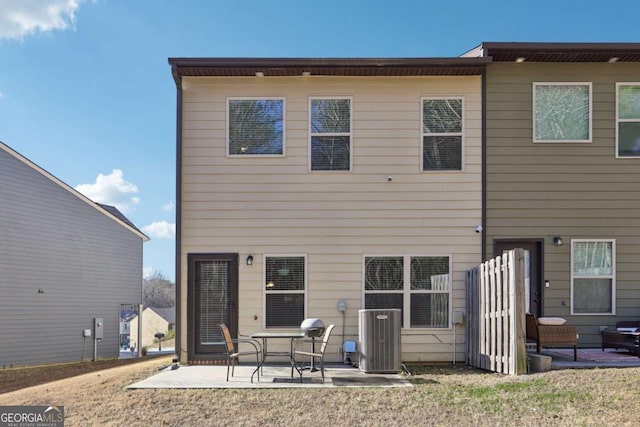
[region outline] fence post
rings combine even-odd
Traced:
[[[514,311],[512,315],[514,320],[513,325],[513,344],[515,348],[513,350],[515,365],[512,372],[517,375],[527,373],[526,330],[525,326],[526,318],[525,285],[525,273],[526,269],[525,262],[525,251],[522,249],[514,249],[513,254],[514,260],[513,264],[514,270],[514,281],[513,286],[514,288],[512,306],[514,307]]]

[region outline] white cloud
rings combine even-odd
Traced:
[[[143,278],[146,279],[150,278],[152,276],[156,273],[156,269],[152,267],[144,267],[143,270]]]
[[[127,182],[124,178],[122,170],[114,169],[111,174],[107,175],[99,174],[96,179],[96,182],[92,184],[81,184],[75,187],[75,189],[96,202],[114,206],[124,213],[130,210],[140,202],[140,197],[133,196],[139,192],[137,186],[131,183]]]
[[[171,212],[174,208],[174,206],[175,206],[173,201],[170,201],[162,207],[163,210],[167,212]],[[0,94],[1,96],[1,92]]]
[[[0,3],[0,38],[13,39],[22,39],[26,36],[38,32],[44,32],[56,30],[64,30],[75,23],[75,14],[83,0],[2,0]]]
[[[146,226],[142,228],[143,232],[151,237],[160,238],[166,238],[171,239],[175,238],[176,227],[175,223],[169,223],[166,221],[158,221]]]

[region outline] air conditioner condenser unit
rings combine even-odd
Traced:
[[[401,353],[401,309],[364,309],[359,311],[359,361],[358,365],[361,370],[368,373],[385,373],[400,372],[402,368]]]

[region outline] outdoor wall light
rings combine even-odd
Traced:
[[[246,261],[246,265],[250,265],[249,266],[253,264],[253,259],[254,259],[252,255],[248,255],[250,256],[247,256]]]
[[[563,241],[562,237],[558,236],[554,236],[553,239],[553,244],[557,246],[561,246],[563,245]]]

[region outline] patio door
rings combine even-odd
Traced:
[[[529,312],[539,317],[543,314],[543,239],[496,239],[494,242],[494,256],[499,256],[505,251],[517,248],[521,248],[529,252],[529,282],[527,285],[526,293],[528,296],[528,304]]]
[[[194,358],[204,358],[216,354],[220,355],[224,353],[223,338],[218,324],[225,323],[229,328],[232,336],[237,336],[238,318],[237,306],[238,294],[238,254],[232,253],[222,254],[189,254],[188,259],[189,306],[188,310],[190,317],[189,328],[190,356]]]

